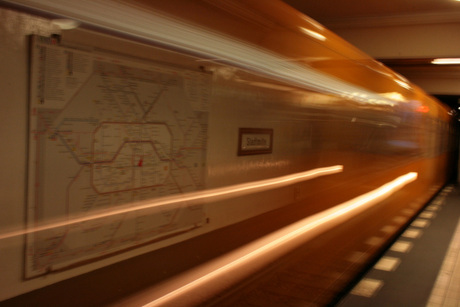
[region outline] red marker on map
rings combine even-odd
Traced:
[[[143,162],[143,158],[141,158],[138,163],[138,166],[141,167],[142,167]]]

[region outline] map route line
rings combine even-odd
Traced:
[[[161,97],[166,90],[167,90],[170,83],[173,83],[174,79],[171,79],[164,84],[159,92],[150,104],[149,106],[142,117],[143,121],[153,108],[154,106]]]
[[[64,147],[66,147],[68,151],[70,154],[78,164],[83,165],[87,165],[92,163],[90,162],[86,162],[80,161],[80,158],[78,157],[76,152],[70,148],[64,137],[61,133],[57,133],[57,137],[60,141]]]
[[[39,133],[47,133],[47,131],[49,131],[51,127],[51,125],[47,123],[47,122],[43,117],[43,116],[40,112],[36,112],[36,109],[35,111],[37,118],[38,122],[42,122],[45,127],[44,131],[36,132]]]
[[[177,188],[180,192],[180,193],[184,193],[183,188],[185,188],[181,186],[177,181],[175,177],[171,174],[169,174],[169,176],[174,183]]]
[[[134,94],[135,100],[140,109],[145,113],[146,111],[135,90],[132,86],[132,84],[129,84],[127,85],[130,91],[128,92]],[[145,81],[143,80],[141,79],[141,81]]]
[[[68,151],[79,165],[90,165],[100,163],[110,163],[114,161],[116,157],[119,153],[123,146],[127,143],[151,143],[154,149],[158,154],[158,150],[156,148],[157,144],[154,140],[147,141],[143,141],[139,140],[139,141],[134,140],[130,141],[124,141],[120,146],[118,150],[111,159],[107,160],[96,161],[92,161],[88,162],[82,161],[75,151],[71,148],[62,133],[72,133],[67,131],[59,131],[55,134],[58,138],[61,141],[62,145],[66,147]],[[166,125],[163,123],[156,122],[148,123],[126,122],[101,122],[94,130],[93,132],[84,132],[86,133],[94,135],[101,125],[106,124],[112,124],[133,125],[144,125],[148,124],[155,125]],[[95,152],[93,147],[92,155],[99,154],[104,154],[104,152]],[[73,132],[73,134],[82,134],[79,132]],[[168,161],[168,159],[160,159],[163,161]],[[43,132],[39,133],[43,135],[47,133]]]
[[[148,140],[142,141],[137,141],[131,140],[133,141],[123,141],[116,151],[111,159],[107,160],[98,160],[90,162],[84,163],[82,164],[84,165],[105,164],[113,163],[117,158],[125,145],[130,144],[142,144],[140,143],[147,144],[151,144],[153,149],[157,154],[161,162],[162,161],[171,161],[174,159],[168,158],[169,159],[161,158],[156,147],[160,144],[156,144],[153,140],[146,141]],[[107,152],[98,152],[98,154],[104,154]]]
[[[85,80],[82,82],[81,83],[78,89],[75,89],[74,93],[72,94],[63,107],[59,108],[60,109],[60,113],[63,113],[72,102],[74,99],[80,92],[90,81],[95,74],[97,73],[93,72],[90,72],[92,73],[89,73]]]
[[[175,110],[169,105],[168,104],[168,108],[172,114],[173,117],[176,123],[177,121],[178,125],[178,128],[182,133],[184,135],[186,134],[186,130],[188,131],[187,127],[183,127],[185,126],[181,124],[182,121],[186,121],[188,119],[179,119],[177,115]]]
[[[108,76],[104,75],[104,76],[99,75],[105,85],[100,87],[103,88],[108,92],[111,97],[110,101],[114,102],[121,113],[125,114],[127,112],[121,111],[124,109],[123,108],[120,104],[119,100],[115,94],[115,93],[120,94],[120,93],[127,94],[133,94],[137,99],[138,101],[137,94],[131,90],[130,85],[122,85],[123,88],[117,88],[112,88],[108,80],[107,79],[111,78],[115,78],[120,80],[124,82],[125,78],[118,76]],[[130,90],[124,89],[124,88],[128,88]],[[137,113],[135,112],[130,112],[133,113]],[[145,81],[147,80],[143,80],[141,81]],[[143,109],[142,106],[141,109]]]
[[[199,186],[199,184],[200,183],[196,182],[196,179],[190,171],[190,170],[187,166],[179,164],[179,161],[173,159],[171,163],[177,167],[177,170],[186,170],[189,176],[194,182],[195,186]],[[175,177],[171,174],[170,175],[172,179],[175,183],[178,188],[182,191],[180,184],[177,182]]]
[[[180,147],[177,151],[177,152],[174,156],[176,159],[184,157],[183,151],[192,150],[202,150],[203,148],[204,147],[200,147],[196,146],[197,147]]]
[[[75,176],[72,179],[66,189],[66,199],[65,212],[67,215],[68,217],[70,214],[70,190],[72,186],[79,178],[81,174],[81,172],[83,172],[85,168],[85,166],[82,166]]]

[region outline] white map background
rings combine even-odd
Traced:
[[[57,220],[64,220],[79,216],[89,216],[96,211],[145,200],[202,189],[204,185],[208,112],[208,101],[211,79],[208,74],[158,65],[107,54],[86,52],[50,44],[49,39],[35,37],[32,52],[31,91],[28,224],[30,228]],[[187,206],[183,204],[164,207],[155,210],[130,212],[106,218],[74,224],[28,235],[26,257],[26,277],[32,277],[128,249],[202,226],[207,221],[202,205]]]

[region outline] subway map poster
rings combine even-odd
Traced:
[[[207,222],[203,205],[176,204],[145,210],[126,210],[131,204],[203,189],[206,163],[206,142],[211,78],[209,74],[101,52],[87,51],[61,46],[50,39],[34,36],[32,40],[31,55],[28,210],[27,225],[30,230],[45,226],[41,231],[31,231],[27,236],[25,277],[29,278],[64,269],[157,241],[200,227]],[[96,212],[111,212],[123,207],[124,211],[119,214],[110,214],[103,218],[90,218]]]

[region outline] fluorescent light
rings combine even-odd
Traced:
[[[327,38],[323,35],[315,31],[314,31],[301,27],[298,28],[304,33],[311,37],[312,37],[321,41],[325,41],[326,39]]]
[[[434,59],[431,63],[433,64],[448,65],[460,64],[460,58],[437,58],[439,59]]]
[[[394,79],[396,83],[397,83],[404,88],[409,89],[407,90],[411,90],[411,86],[406,82],[400,80]]]
[[[57,26],[63,30],[68,30],[78,28],[76,27],[80,26],[80,22],[75,20],[69,19],[54,19],[53,18],[52,23]]]

